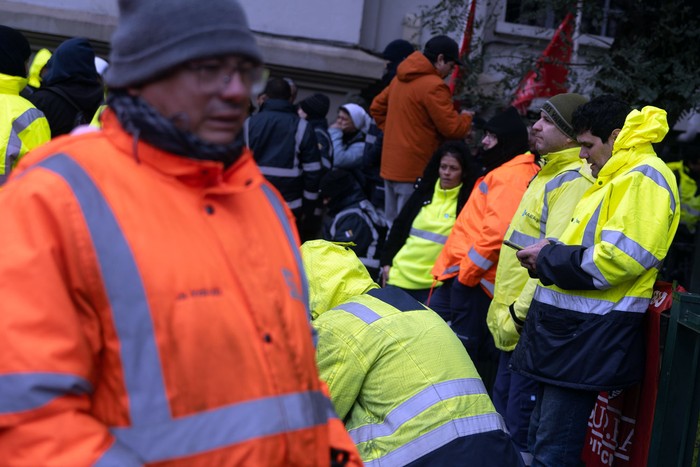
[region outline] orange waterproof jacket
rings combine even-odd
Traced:
[[[361,462],[350,438],[333,412],[317,374],[307,308],[307,290],[289,210],[258,170],[249,152],[226,171],[220,163],[190,159],[165,153],[125,133],[109,110],[104,116],[104,130],[76,136],[61,137],[27,155],[0,194],[0,208],[3,213],[3,240],[0,244],[0,462],[3,466],[164,465],[198,466],[227,465],[329,465],[331,446],[350,452],[352,464]]]
[[[457,219],[445,245],[432,270],[433,277],[441,281],[456,276],[462,284],[473,287],[479,285],[493,298],[495,276],[501,245],[510,222],[530,181],[536,175],[540,168],[534,161],[534,157],[530,152],[517,156],[478,179],[468,200]]]
[[[446,139],[463,139],[471,129],[472,116],[468,115],[460,115],[455,111],[449,89],[432,64],[421,52],[417,51],[405,59],[398,67],[396,76],[389,85],[372,102],[370,111],[378,126],[384,133],[380,174],[383,179],[400,182],[413,182],[422,175],[426,165],[441,142]]]

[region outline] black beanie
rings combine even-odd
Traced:
[[[301,108],[307,115],[311,119],[321,119],[325,118],[329,110],[330,102],[329,98],[325,95],[320,93],[315,93],[301,101],[299,104]]]
[[[18,31],[9,27],[0,25],[0,73],[12,76],[27,77],[26,63],[31,55],[31,50],[30,45],[26,38]]]

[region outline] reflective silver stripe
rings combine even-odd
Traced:
[[[482,192],[480,193],[487,194],[488,192],[488,186],[483,180],[479,185],[479,190]]]
[[[298,162],[298,156],[300,152],[301,142],[302,144],[303,139],[308,123],[305,119],[299,118],[297,126],[297,129],[295,133],[295,147],[294,156],[295,154],[294,166],[298,167],[299,163]]]
[[[639,263],[647,270],[657,267],[661,264],[661,260],[657,259],[652,253],[647,250],[634,240],[626,236],[623,232],[607,230],[603,230],[601,233],[601,241],[609,243],[625,253]]]
[[[693,216],[700,216],[700,210],[694,208],[688,204],[686,203],[682,203],[681,205],[681,209],[685,211],[689,214]]]
[[[302,167],[303,171],[308,172],[320,171],[322,166],[320,160],[319,162],[303,163],[302,162]]]
[[[301,208],[303,204],[303,202],[301,198],[297,198],[297,199],[289,201],[285,201],[290,210],[294,211],[293,210]]]
[[[94,391],[91,383],[85,379],[76,375],[50,372],[25,372],[0,375],[0,415],[4,415],[19,412],[34,410],[47,404],[57,398],[70,394],[90,394]]]
[[[115,440],[112,444],[93,465],[93,467],[143,467],[143,462],[139,460],[135,453],[131,450],[122,445],[119,441]]]
[[[1,175],[9,175],[14,164],[20,156],[22,141],[19,134],[30,126],[35,120],[45,117],[43,113],[35,107],[33,107],[26,110],[13,121],[9,136],[8,142],[2,163],[2,167],[3,171]]]
[[[561,187],[566,183],[582,177],[579,171],[567,171],[560,174],[545,184],[544,203],[542,213],[540,220],[540,231],[544,238],[548,216],[549,202],[549,194],[554,190]]]
[[[460,270],[460,266],[459,264],[457,265],[451,266],[444,270],[443,274],[451,274]]]
[[[661,173],[656,169],[648,165],[642,165],[644,166],[636,167],[629,172],[639,172],[643,174],[655,182],[659,186],[667,191],[670,199],[670,210],[673,212],[676,208],[676,200],[673,194],[671,187]]]
[[[481,285],[487,289],[492,296],[494,295],[494,292],[495,288],[494,284],[484,279],[481,279],[480,282]]]
[[[649,298],[631,297],[624,297],[616,303],[606,300],[566,294],[546,288],[538,286],[535,293],[534,299],[542,303],[554,306],[558,308],[589,314],[604,315],[612,311],[639,313],[645,313],[649,304]]]
[[[377,438],[391,435],[404,424],[428,409],[445,400],[466,395],[487,394],[482,381],[478,378],[463,378],[454,380],[437,383],[422,390],[405,401],[389,412],[382,423],[368,424],[349,431],[351,438],[357,444]]]
[[[544,238],[544,232],[541,237],[535,237],[528,235],[516,230],[513,230],[509,239],[512,243],[526,247],[532,245],[536,243],[540,240]]]
[[[487,270],[492,267],[494,263],[481,255],[472,247],[469,251],[467,255],[472,261],[476,265],[482,269]]]
[[[589,220],[585,228],[584,233],[582,240],[582,246],[588,247],[592,247],[595,243],[595,233],[599,218],[602,205],[602,201],[598,206]]]
[[[304,190],[303,192],[303,196],[305,199],[312,200],[317,200],[319,196],[319,193],[317,192],[312,192]]]
[[[301,176],[302,172],[299,168],[284,168],[264,166],[259,166],[260,171],[266,176],[271,176],[285,178],[295,178]]]
[[[386,455],[371,461],[366,461],[365,466],[377,467],[382,466],[393,466],[406,465],[447,444],[456,439],[482,433],[497,431],[507,432],[505,424],[501,416],[497,412],[455,419],[397,448]],[[463,460],[465,465],[469,465],[468,460]]]
[[[448,236],[439,234],[432,232],[411,227],[410,231],[410,235],[426,240],[436,243],[444,245],[446,243]]]
[[[611,287],[609,283],[593,260],[594,247],[588,247],[584,252],[581,264],[581,268],[591,276],[593,280],[593,285],[600,290],[604,290]]]
[[[370,324],[382,318],[381,316],[367,306],[354,302],[349,302],[335,308],[335,310],[341,310],[351,314],[365,322],[366,324]]]
[[[331,169],[332,165],[330,160],[324,157],[321,160],[322,167],[325,169]]]
[[[367,257],[362,257],[360,258],[359,258],[363,265],[368,268],[379,268],[380,264],[378,263],[380,263],[378,259],[366,258]]]
[[[154,423],[128,428],[111,428],[111,432],[116,436],[119,441],[134,450],[146,462],[155,462],[180,458],[249,441],[257,438],[276,435],[310,428],[326,423],[331,413],[330,401],[320,392],[310,391],[254,400],[182,417],[159,423]]]
[[[287,241],[294,257],[301,283],[302,289],[302,300],[307,312],[308,321],[311,323],[312,317],[309,302],[309,290],[308,281],[303,264],[300,251],[297,244],[293,229],[288,220],[286,214],[280,201],[275,192],[268,186],[263,184],[262,188],[268,200],[274,209],[278,219],[284,230]],[[317,337],[314,328],[312,327],[312,334],[315,346],[317,342]]]

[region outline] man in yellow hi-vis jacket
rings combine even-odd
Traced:
[[[624,388],[640,381],[644,370],[644,336],[642,325],[659,267],[667,252],[679,223],[678,189],[675,178],[663,161],[656,156],[651,143],[660,142],[668,131],[665,110],[650,106],[629,112],[629,106],[614,96],[601,96],[580,107],[573,115],[573,126],[581,147],[580,157],[587,159],[596,182],[584,195],[574,211],[569,225],[556,243],[542,241],[517,253],[522,265],[540,278],[520,339],[511,359],[512,369],[540,381],[538,400],[531,419],[528,445],[535,459],[532,465],[561,467],[579,464],[589,415],[599,392]]]
[[[493,406],[475,368],[462,344],[442,318],[400,289],[380,289],[348,244],[317,240],[304,243],[301,248],[303,261],[308,277],[312,324],[318,333],[317,361],[321,378],[327,382],[334,407],[346,426],[367,466],[394,465],[427,466],[467,463],[471,466],[507,467],[523,465],[518,452],[508,436],[504,422]]]
[[[544,165],[541,170],[529,184],[511,221],[505,239],[524,247],[532,245],[543,239],[557,240],[568,224],[575,206],[594,181],[587,163],[579,157],[580,146],[577,142],[571,125],[573,112],[581,105],[589,101],[586,97],[573,93],[564,93],[549,98],[541,108],[540,118],[532,127],[531,134]],[[513,440],[527,463],[531,456],[527,448],[527,436],[530,417],[536,401],[537,383],[531,379],[509,370],[510,358],[519,338],[519,331],[526,316],[538,281],[529,277],[528,272],[520,266],[515,250],[504,246],[500,252],[496,273],[494,296],[488,310],[487,323],[499,353],[498,370],[492,393],[492,399],[496,408],[503,417]]]

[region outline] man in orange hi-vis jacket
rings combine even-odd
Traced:
[[[59,138],[26,156],[0,194],[3,229],[0,251],[0,462],[3,466],[166,465],[208,466],[249,465],[361,465],[356,449],[334,413],[314,363],[314,346],[308,318],[307,289],[291,215],[280,196],[265,180],[237,136],[246,116],[251,88],[260,73],[261,56],[237,0],[167,0],[119,0],[120,16],[112,44],[111,66],[105,77],[111,93],[101,130]]]

